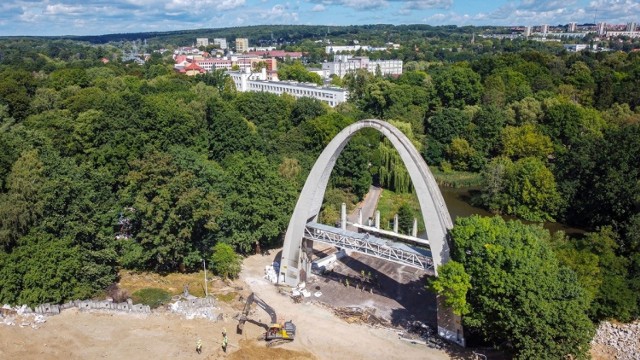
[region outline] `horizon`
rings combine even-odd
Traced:
[[[47,0],[37,3],[20,0],[8,0],[0,5],[0,36],[97,36],[111,34],[183,31],[265,25],[305,25],[338,26],[384,24],[395,25],[470,26],[530,26],[567,24],[574,21],[579,24],[602,22],[614,24],[640,21],[640,0],[516,0],[498,0],[489,5],[472,0],[300,0],[294,1],[262,0],[206,0],[194,2],[183,0],[116,0],[106,4],[103,0],[66,0],[58,2]]]

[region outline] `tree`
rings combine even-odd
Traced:
[[[222,242],[218,242],[213,248],[213,253],[210,260],[211,267],[215,274],[225,279],[230,278],[236,278],[239,274],[241,270],[241,260],[240,256],[236,254],[232,246]]]
[[[438,295],[444,296],[444,303],[451,308],[454,314],[462,316],[470,313],[470,306],[467,302],[467,294],[471,288],[471,276],[467,274],[462,264],[450,259],[446,264],[438,266],[438,276],[429,282],[428,287]]]
[[[227,174],[224,182],[225,186],[225,207],[220,221],[222,233],[227,242],[242,252],[248,252],[257,242],[262,247],[273,246],[286,228],[295,200],[295,193],[291,182],[284,179],[279,174],[276,166],[270,163],[264,154],[253,151],[247,154],[237,153],[226,158],[224,163]]]
[[[413,226],[415,215],[408,203],[403,203],[400,207],[398,211],[398,219],[399,223],[398,227],[400,232],[406,234],[411,234]]]
[[[434,87],[443,107],[452,107],[461,108],[467,105],[473,105],[477,103],[480,98],[482,91],[482,86],[480,76],[470,68],[461,66],[455,66],[440,67],[435,69],[432,74]]]
[[[487,207],[495,211],[517,216],[530,221],[539,221],[552,220],[559,210],[562,200],[558,191],[553,174],[546,167],[542,161],[536,158],[529,157],[518,160],[514,163],[507,159],[494,159],[484,172],[485,182],[483,193],[484,202]]]
[[[458,218],[452,232],[452,259],[462,264],[464,270],[470,277],[470,286],[466,298],[470,311],[463,319],[468,334],[478,336],[500,348],[510,351],[516,359],[532,359],[586,358],[594,329],[587,315],[589,304],[585,291],[580,287],[574,272],[559,264],[549,244],[550,233],[539,226],[525,225],[518,221],[505,222],[501,217],[485,218],[473,216],[466,218]]]
[[[284,80],[294,80],[299,82],[303,82],[314,83],[319,85],[323,84],[322,78],[318,74],[308,71],[300,61],[296,60],[293,64],[289,65],[283,63],[278,71],[278,75],[279,79]]]
[[[328,109],[326,104],[319,100],[314,98],[303,97],[297,99],[293,107],[291,114],[291,121],[294,126],[296,126],[303,122],[310,120],[328,113]]]
[[[174,271],[180,269],[193,269],[197,267],[200,259],[212,243],[211,232],[217,229],[222,206],[214,186],[221,176],[221,170],[214,164],[192,157],[191,161],[198,163],[203,167],[195,170],[180,163],[176,155],[164,153],[151,153],[141,160],[137,160],[132,163],[132,169],[126,177],[126,185],[121,194],[124,200],[125,216],[131,218],[133,242],[125,247],[123,258],[127,267],[153,269],[157,271]]]
[[[235,108],[216,98],[207,103],[207,120],[209,127],[209,149],[210,157],[215,160],[221,161],[226,157],[237,152],[247,152],[253,149],[260,148],[260,142],[258,138],[254,127]]]
[[[514,160],[526,157],[534,157],[544,161],[553,153],[553,146],[550,138],[540,132],[538,128],[532,124],[526,124],[519,127],[506,126],[502,132],[502,154],[509,157]]]

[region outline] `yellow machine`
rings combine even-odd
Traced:
[[[287,321],[282,324],[278,323],[276,313],[274,309],[256,295],[253,292],[247,299],[243,311],[238,319],[237,333],[242,335],[243,328],[246,321],[252,322],[264,327],[267,331],[259,338],[267,341],[267,346],[272,346],[295,340],[296,327],[291,320]],[[248,316],[251,308],[251,304],[254,302],[262,309],[270,315],[271,320],[271,324],[268,326],[249,319]]]

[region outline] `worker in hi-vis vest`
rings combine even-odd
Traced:
[[[198,354],[200,354],[202,350],[202,340],[199,338],[198,337],[196,344],[196,350]]]

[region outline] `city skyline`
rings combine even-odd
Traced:
[[[616,24],[639,21],[640,0],[520,0],[514,1],[500,0],[489,3],[472,0],[310,0],[290,1],[268,0],[116,0],[107,2],[103,0],[68,0],[60,1],[6,0],[0,6],[0,36],[18,36],[97,35],[115,33],[163,31],[273,24],[302,25],[333,25],[398,24],[529,26],[568,24],[572,22],[581,23],[604,22]]]

